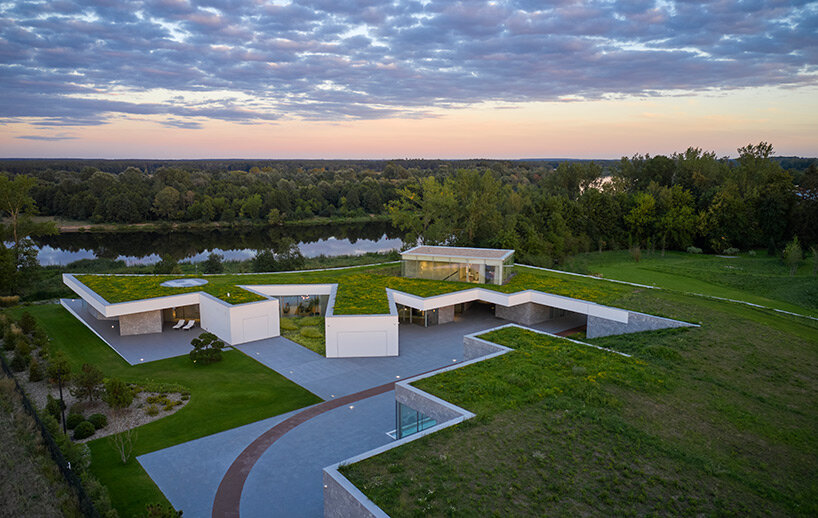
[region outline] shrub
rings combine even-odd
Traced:
[[[755,250],[750,250],[748,253],[749,256],[753,256],[753,257],[757,255]]]
[[[106,415],[100,413],[96,413],[89,416],[88,420],[94,427],[97,430],[101,429],[107,426],[108,422]]]
[[[58,421],[59,421],[61,417],[62,405],[61,401],[54,398],[49,394],[47,396],[47,402],[45,408],[46,413],[51,416]]]
[[[194,348],[189,354],[191,359],[194,363],[198,363],[206,365],[215,362],[222,361],[221,350],[224,346],[224,342],[219,339],[214,334],[207,332],[203,332],[199,337],[192,339],[191,344]]]
[[[149,416],[156,416],[159,412],[159,410],[156,405],[150,405],[145,409],[145,413]]]
[[[84,439],[93,435],[96,429],[92,423],[88,421],[81,421],[74,429],[73,439],[77,440]]]
[[[13,306],[19,303],[21,296],[15,295],[13,296],[0,296],[0,306],[7,307]]]
[[[82,414],[70,412],[66,419],[66,425],[68,429],[74,429],[81,423],[85,421],[85,419]]]
[[[130,387],[121,380],[116,378],[112,378],[105,381],[105,389],[103,397],[104,401],[113,409],[117,410],[126,408],[132,404],[134,396],[134,394]]]
[[[20,336],[19,333],[15,332],[15,326],[9,326],[6,330],[4,334],[3,340],[3,346],[4,350],[10,351],[15,349],[17,341]]]
[[[47,347],[49,343],[48,335],[46,333],[42,328],[38,327],[34,330],[32,337],[34,339],[32,340],[35,347]]]
[[[222,262],[224,257],[214,252],[211,252],[206,260],[202,264],[202,271],[207,274],[213,274],[222,273],[224,269]]]
[[[314,327],[303,327],[300,331],[301,336],[308,338],[320,338],[323,336],[321,332],[318,328]]]
[[[10,366],[13,372],[21,372],[27,369],[28,363],[28,357],[18,354],[16,354],[10,363]]]
[[[630,249],[630,251],[631,255],[634,260],[634,261],[638,263],[641,259],[641,248],[639,247],[634,247]]]
[[[694,254],[702,254],[702,249],[694,246],[690,246],[686,248],[687,253]]]
[[[31,351],[31,347],[29,343],[25,337],[21,336],[17,338],[15,349],[15,355],[30,356]]]
[[[280,329],[285,330],[298,330],[298,325],[290,318],[286,318],[286,317],[280,319]]]
[[[31,359],[29,366],[29,381],[34,382],[41,381],[44,377],[44,373],[42,368],[39,363],[35,359]]]
[[[21,316],[19,323],[20,327],[25,334],[32,334],[37,327],[37,323],[34,317],[26,310]]]
[[[785,246],[783,253],[783,260],[790,272],[790,276],[794,276],[799,266],[803,259],[803,252],[797,236]]]
[[[170,257],[162,257],[161,260],[156,263],[153,268],[155,274],[172,274],[181,273],[180,268],[176,260]]]
[[[320,324],[321,322],[321,317],[317,316],[310,316],[306,317],[302,317],[299,323],[303,326],[316,326]]]
[[[731,247],[726,249],[722,252],[726,255],[730,255],[731,256],[738,255],[741,251],[737,248]]]
[[[146,504],[146,518],[177,518],[182,516],[182,511],[177,511],[170,505],[166,506],[160,503]]]

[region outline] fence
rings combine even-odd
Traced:
[[[59,447],[45,425],[41,420],[35,407],[30,401],[11,370],[7,364],[5,358],[0,354],[0,365],[3,371],[8,377],[14,381],[16,389],[20,396],[23,406],[28,414],[32,417],[39,429],[43,439],[50,452],[53,459],[59,468],[65,480],[76,492],[79,502],[80,509],[87,518],[101,518],[95,507],[91,499],[85,490],[79,477],[69,466]]]

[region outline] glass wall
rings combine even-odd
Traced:
[[[504,284],[509,281],[509,280],[514,274],[514,261],[513,256],[508,258],[504,261],[503,268],[503,275],[502,284]]]
[[[401,403],[396,402],[396,438],[399,439],[409,436],[431,427],[437,424],[435,420]]]
[[[433,280],[458,281],[476,283],[481,282],[481,264],[462,263],[439,261],[420,261],[409,259],[402,260],[402,274],[404,277],[428,279]]]
[[[307,316],[316,315],[323,315],[328,301],[329,296],[325,295],[300,295],[296,296],[283,296],[277,297],[279,300],[280,313],[282,317]]]

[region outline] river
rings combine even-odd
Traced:
[[[178,231],[160,232],[154,231],[118,233],[98,232],[65,233],[35,238],[38,249],[38,259],[41,265],[65,265],[81,259],[106,258],[122,260],[128,265],[156,263],[163,256],[170,257],[180,262],[201,262],[213,251],[224,256],[225,260],[245,260],[254,257],[257,250],[269,248],[276,249],[284,239],[290,238],[297,243],[303,255],[310,257],[320,256],[358,255],[370,252],[382,252],[399,249],[401,245],[401,233],[386,222],[354,224],[293,227],[248,228],[196,231]]]

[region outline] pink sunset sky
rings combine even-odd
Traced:
[[[0,157],[156,158],[615,158],[639,153],[668,154],[694,146],[732,157],[739,146],[762,141],[772,142],[778,155],[817,156],[818,148],[818,4],[793,2],[659,2],[405,1],[248,1],[124,0],[119,2],[62,0],[58,2],[13,2],[0,4],[0,100]]]

